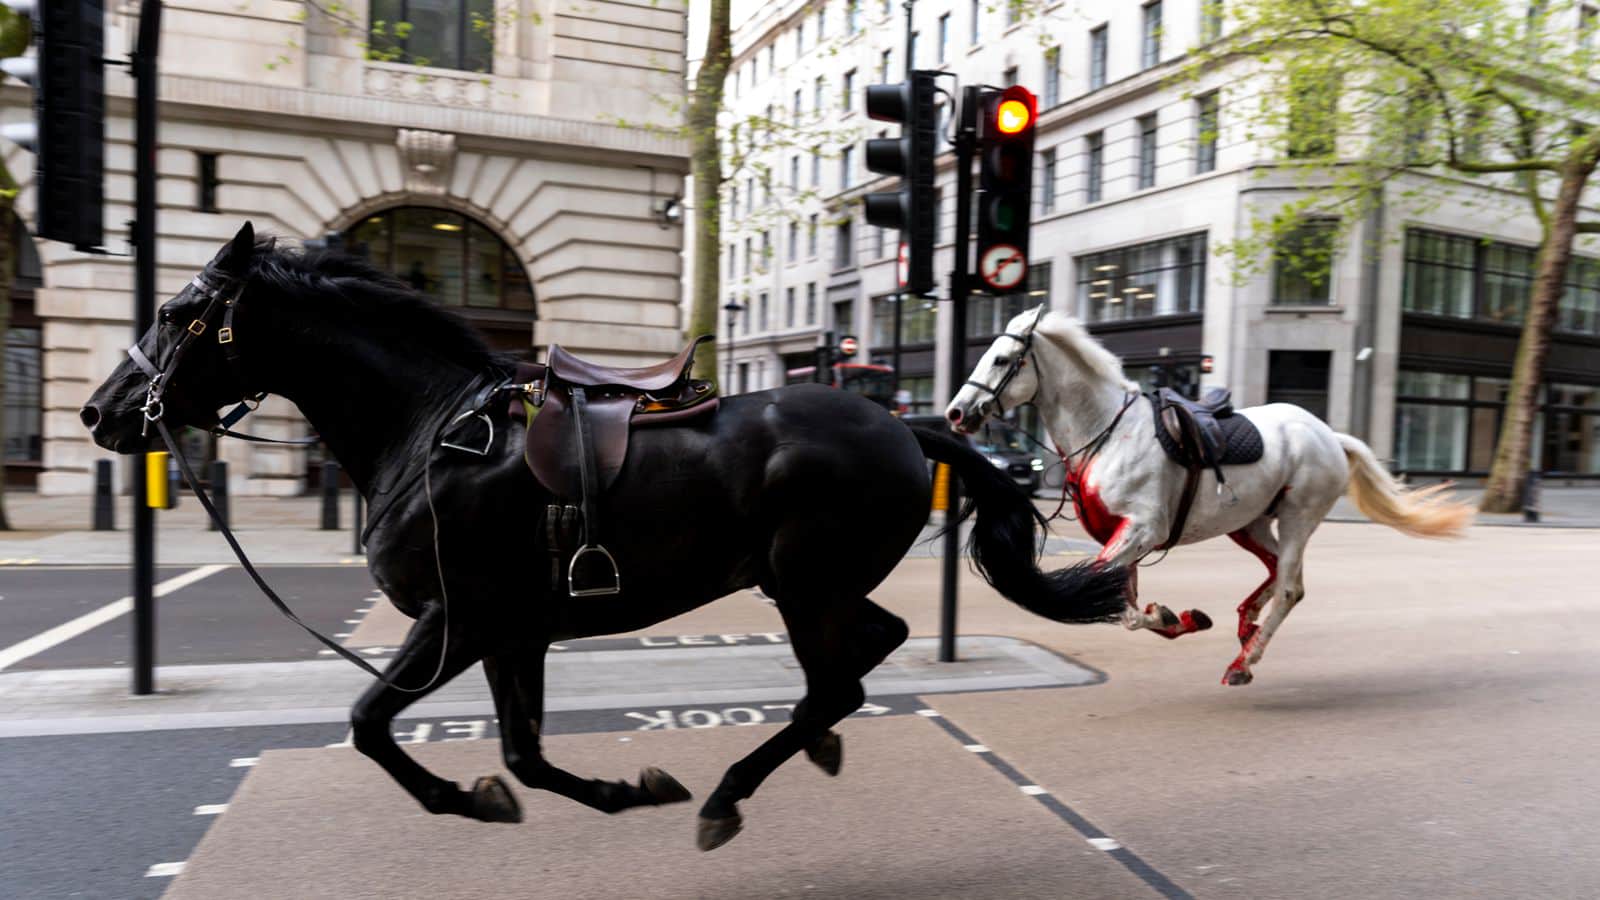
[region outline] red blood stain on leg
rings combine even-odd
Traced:
[[[1074,505],[1081,524],[1093,539],[1107,548],[1112,547],[1126,524],[1124,518],[1111,513],[1095,488],[1088,484],[1088,465],[1069,473],[1068,478],[1072,485]]]
[[[1268,568],[1268,578],[1250,594],[1237,608],[1239,618],[1238,637],[1243,647],[1259,630],[1254,621],[1275,581],[1278,557],[1252,538],[1244,529],[1228,534],[1234,542],[1254,555]],[[1242,665],[1242,658],[1235,663]]]

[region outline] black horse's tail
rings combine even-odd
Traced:
[[[931,428],[911,427],[926,457],[950,465],[965,487],[968,496],[958,516],[946,527],[957,527],[976,511],[976,520],[968,544],[975,567],[991,586],[1012,602],[1040,616],[1064,623],[1100,622],[1116,618],[1125,606],[1126,571],[1090,560],[1050,573],[1039,568],[1040,546],[1035,528],[1045,528],[1046,521],[1023,492],[963,439],[950,432]]]

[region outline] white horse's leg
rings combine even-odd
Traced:
[[[1256,520],[1244,528],[1228,534],[1234,542],[1257,557],[1268,570],[1268,577],[1238,607],[1239,622],[1237,634],[1242,648],[1237,658],[1230,664],[1223,677],[1223,685],[1247,685],[1253,678],[1246,658],[1251,639],[1261,630],[1255,623],[1265,602],[1270,596],[1278,576],[1279,556],[1279,543],[1272,531],[1270,518],[1264,517]]]
[[[1304,550],[1312,533],[1320,523],[1327,509],[1317,510],[1315,515],[1307,515],[1307,511],[1285,504],[1286,508],[1280,512],[1278,528],[1281,550],[1274,601],[1265,621],[1247,643],[1244,651],[1248,665],[1260,661],[1268,644],[1289,613],[1304,596],[1303,573]]]
[[[1137,591],[1138,561],[1160,542],[1150,527],[1130,519],[1123,522],[1112,539],[1102,550],[1096,559],[1114,566],[1124,567],[1128,569],[1127,602],[1121,620],[1125,628],[1132,630],[1148,629],[1169,639],[1213,627],[1209,617],[1199,610],[1187,610],[1177,614],[1161,604],[1152,603],[1139,607]]]

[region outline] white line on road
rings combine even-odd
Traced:
[[[254,767],[258,762],[260,757],[243,757],[230,760],[229,767]]]
[[[177,875],[183,871],[185,865],[184,861],[159,863],[150,866],[145,874],[145,877],[172,877]]]
[[[1086,838],[1089,844],[1097,849],[1108,852],[1116,850],[1122,849],[1122,845],[1117,841],[1111,838],[1105,837]]]
[[[227,804],[211,804],[199,805],[194,808],[193,814],[199,816],[204,816],[219,815],[227,809]]]
[[[1039,785],[1031,784],[1020,785],[1019,789],[1023,794],[1031,796],[1042,796],[1049,792]]]
[[[0,651],[0,671],[126,614],[132,610],[133,601],[130,595],[113,602],[5,648]],[[186,587],[229,567],[225,565],[207,565],[186,572],[154,585],[154,597],[161,597]]]

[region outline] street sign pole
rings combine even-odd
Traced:
[[[959,389],[966,366],[966,314],[970,275],[969,263],[973,189],[972,166],[976,143],[977,108],[981,89],[973,85],[963,89],[955,142],[955,154],[957,173],[957,202],[953,265],[950,280],[951,341],[948,359],[950,392],[952,399]],[[948,526],[944,536],[939,654],[940,662],[956,661],[957,589],[961,558],[960,528]],[[946,522],[952,524],[960,509],[959,480],[951,476],[949,480]]]
[[[136,256],[134,310],[134,341],[138,342],[153,324],[155,305],[156,247],[156,183],[157,61],[162,0],[142,0],[138,37],[131,68],[136,82],[135,111],[135,217],[132,231]],[[147,503],[146,467],[141,460],[132,467],[133,575],[133,694],[142,695],[154,693],[155,617],[153,586],[154,582],[155,526],[154,511]]]

